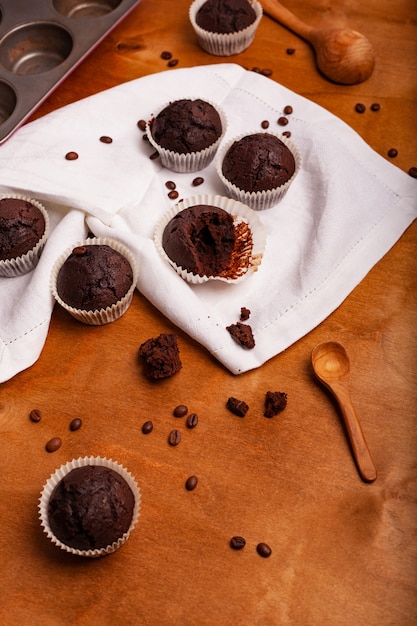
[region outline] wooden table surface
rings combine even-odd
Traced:
[[[84,327],[56,306],[44,350],[36,364],[0,386],[0,579],[1,585],[0,622],[6,626],[117,625],[336,626],[410,626],[417,623],[417,303],[417,226],[415,222],[331,316],[308,335],[258,369],[239,376],[231,375],[200,346],[179,330],[137,292],[130,310],[117,322],[101,328]],[[399,151],[394,163],[405,172],[417,163],[417,5],[415,0],[287,0],[286,6],[311,25],[350,25],[371,39],[376,53],[375,71],[366,83],[345,87],[330,83],[317,72],[311,47],[268,17],[264,17],[252,47],[233,59],[212,57],[198,47],[188,19],[189,1],[144,0],[37,110],[35,117],[125,81],[168,69],[160,52],[171,51],[180,68],[228,61],[273,70],[271,78],[328,109],[349,124],[384,158],[392,147]],[[143,502],[138,525],[124,547],[109,557],[93,560],[70,557],[53,546],[42,533],[37,517],[38,496],[47,477],[64,462],[85,454],[107,456],[127,466],[141,486]],[[351,393],[379,474],[375,484],[363,484],[353,462],[337,406],[313,377],[309,358],[316,343],[333,339],[345,345],[351,357]],[[162,332],[177,333],[183,364],[180,374],[154,385],[144,379],[136,358],[140,343]],[[277,418],[265,420],[260,409],[267,389],[287,392],[288,408]],[[198,427],[189,431],[171,412],[180,403],[199,415]],[[224,407],[229,395],[244,399],[252,408],[244,419],[229,414]],[[182,431],[182,444],[175,448],[167,444],[168,432],[176,427]],[[64,445],[54,453],[45,452],[45,443],[53,436],[61,437]],[[228,545],[233,534],[246,538],[245,549],[234,552]],[[198,487],[190,493],[183,487],[188,475],[198,475]],[[262,541],[273,549],[270,558],[261,558],[255,548]],[[27,418],[33,408],[42,410],[43,420],[36,425]],[[140,426],[151,418],[155,430],[145,437]],[[69,421],[82,417],[82,429],[70,433]],[[368,106],[364,115],[353,110],[357,101]],[[368,108],[375,101],[382,106],[377,114]]]

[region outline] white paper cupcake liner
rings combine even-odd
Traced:
[[[91,457],[81,457],[64,464],[53,473],[44,485],[39,499],[38,510],[40,522],[43,530],[49,539],[58,547],[67,552],[80,556],[95,558],[113,553],[118,549],[127,541],[137,522],[139,516],[141,504],[141,493],[136,481],[130,472],[117,462],[107,458],[90,456]],[[103,466],[113,470],[123,477],[129,486],[133,493],[135,502],[131,522],[128,530],[116,541],[104,548],[98,549],[81,550],[73,548],[60,541],[54,534],[50,527],[48,513],[48,504],[53,491],[58,484],[68,473],[74,469],[88,465]]]
[[[230,56],[238,54],[250,46],[254,39],[255,35],[263,14],[262,5],[256,0],[249,0],[256,14],[256,18],[254,22],[246,28],[241,31],[234,33],[215,33],[204,30],[196,23],[196,16],[199,9],[204,4],[206,0],[195,0],[191,5],[189,11],[189,18],[196,35],[198,43],[202,49],[210,54],[218,56]]]
[[[241,281],[252,273],[257,271],[261,263],[266,243],[266,231],[257,214],[246,205],[233,199],[214,194],[204,194],[186,198],[178,203],[165,213],[157,225],[154,236],[154,243],[162,259],[171,265],[183,279],[194,285],[206,283],[208,281],[220,281],[235,284]],[[170,220],[181,211],[194,205],[206,205],[220,208],[234,216],[234,223],[238,233],[237,242],[233,264],[233,272],[226,271],[225,275],[201,276],[188,271],[175,263],[166,253],[162,244],[163,232]],[[248,230],[250,231],[251,237],[247,238]]]
[[[171,101],[158,108],[146,125],[146,133],[150,143],[159,154],[162,165],[168,169],[180,173],[189,173],[201,170],[208,166],[213,159],[227,129],[227,117],[224,111],[215,103],[204,98],[204,101],[214,107],[219,114],[222,126],[222,132],[219,138],[210,146],[198,152],[180,153],[165,149],[156,142],[152,135],[151,128],[152,120],[155,119],[160,112],[172,103]],[[194,100],[200,98],[197,96],[184,96],[184,99]]]
[[[13,277],[23,275],[31,271],[37,264],[49,234],[49,216],[44,206],[37,200],[23,195],[15,194],[3,194],[0,199],[7,198],[19,199],[29,202],[38,208],[44,216],[45,224],[45,229],[43,235],[34,247],[26,253],[16,258],[4,260],[0,260],[0,277]]]
[[[224,186],[227,195],[246,204],[254,210],[258,211],[270,208],[279,202],[284,196],[293,182],[299,171],[301,166],[301,156],[299,150],[292,140],[283,135],[267,131],[265,134],[273,135],[277,137],[287,146],[294,156],[295,162],[295,171],[289,180],[280,186],[270,190],[265,190],[257,192],[251,192],[243,190],[233,184],[223,175],[222,168],[223,160],[228,150],[233,143],[251,134],[259,134],[259,130],[252,133],[245,132],[233,138],[222,147],[218,154],[216,162],[216,170]]]
[[[53,267],[50,281],[50,285],[52,293],[57,302],[75,318],[79,321],[89,325],[103,325],[118,320],[128,309],[132,300],[138,277],[138,269],[135,257],[130,249],[119,241],[109,238],[90,238],[75,243],[69,248],[58,258]],[[108,245],[127,258],[132,268],[133,276],[132,284],[128,291],[123,298],[109,307],[95,310],[87,310],[77,309],[65,303],[59,295],[57,289],[57,278],[62,265],[75,247],[90,245]]]

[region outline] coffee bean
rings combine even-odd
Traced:
[[[38,409],[34,409],[30,412],[29,417],[31,421],[36,423],[40,421],[42,418],[42,414],[40,410]]]
[[[198,481],[198,479],[197,477],[193,475],[188,478],[185,483],[185,488],[189,491],[191,491],[195,489],[197,485]]]
[[[291,132],[289,131],[285,131],[281,134],[284,136],[288,138],[292,137],[291,136]]]
[[[273,70],[268,68],[264,68],[261,70],[261,74],[267,77],[271,76],[273,72]]]
[[[293,107],[290,105],[286,105],[284,108],[283,112],[287,115],[292,114],[293,112]]]
[[[107,136],[101,136],[100,138],[100,142],[107,144],[109,144],[113,141],[111,137]]]
[[[259,555],[263,557],[263,558],[267,558],[271,555],[272,551],[270,547],[265,543],[260,542],[257,546],[256,549]]]
[[[398,154],[398,151],[394,148],[390,148],[388,152],[388,156],[391,158],[395,158]]]
[[[159,153],[156,151],[152,153],[149,158],[152,160],[156,160],[159,156]]]
[[[197,177],[193,179],[192,184],[193,186],[197,186],[201,185],[204,181],[204,178],[200,177]]]
[[[289,120],[286,117],[282,116],[278,118],[277,122],[280,126],[284,126],[288,124]]]
[[[287,48],[286,50],[286,54],[289,55],[293,55],[295,53],[295,49],[293,48]]]
[[[190,414],[187,418],[186,422],[186,426],[190,429],[194,428],[197,426],[198,422],[198,415],[195,413],[190,413]]]
[[[172,429],[168,436],[168,442],[170,446],[177,446],[181,440],[181,434],[179,430],[174,429],[173,431]]]
[[[79,418],[74,418],[70,423],[69,427],[71,431],[76,431],[80,429],[82,425],[82,420]]]
[[[172,57],[172,53],[168,51],[163,51],[160,56],[162,59],[167,60],[171,59]]]
[[[168,197],[172,200],[177,199],[179,196],[179,194],[177,190],[172,190],[168,193]]]
[[[366,109],[365,105],[362,103],[357,103],[355,106],[355,111],[359,113],[364,113]]]
[[[417,178],[417,167],[411,167],[408,171],[408,173],[411,177],[416,178]]]
[[[178,59],[170,59],[172,60],[168,61],[167,66],[170,67],[175,67],[178,63],[179,62]]]
[[[269,126],[269,121],[265,120],[261,122],[261,126],[263,129],[267,129]]]
[[[175,407],[173,411],[173,415],[176,417],[184,417],[188,412],[188,407],[185,405],[179,405]]]
[[[61,446],[62,444],[62,440],[58,437],[54,437],[47,442],[45,446],[46,451],[50,453],[57,451]]]
[[[243,537],[239,536],[233,536],[230,540],[230,545],[232,549],[236,550],[240,550],[246,545],[246,541]]]
[[[376,112],[380,110],[381,106],[379,103],[373,103],[370,108],[372,112],[373,111]]]
[[[146,421],[142,426],[142,433],[144,434],[148,434],[152,432],[153,428],[153,422],[149,420],[150,421]]]
[[[66,160],[77,160],[79,156],[75,151],[69,151],[65,156]]]
[[[176,188],[176,183],[172,181],[167,181],[165,184],[166,187],[171,190],[175,190]]]
[[[86,246],[75,246],[77,247],[73,248],[72,253],[73,254],[76,256],[84,256],[82,255],[86,254]]]
[[[138,129],[139,128],[143,133],[146,129],[146,121],[142,119],[137,122]]]
[[[255,66],[256,67],[252,67],[251,71],[257,73],[261,73],[261,69],[260,68]]]

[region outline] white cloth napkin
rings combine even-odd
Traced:
[[[124,242],[136,252],[140,270],[137,288],[166,316],[205,347],[235,375],[257,367],[301,338],[334,311],[381,257],[389,250],[417,215],[417,182],[378,155],[346,124],[326,110],[269,79],[230,63],[174,70],[137,79],[65,107],[21,128],[0,149],[0,193],[23,193],[43,201],[51,216],[51,233],[36,270],[20,278],[0,278],[0,381],[5,381],[34,363],[42,352],[54,303],[49,291],[50,268],[62,251],[84,237],[89,228],[97,236],[111,236]],[[216,282],[191,287],[160,259],[153,242],[154,227],[162,214],[175,202],[169,200],[165,181],[174,180],[181,198],[201,193],[224,193],[213,163],[200,173],[205,182],[198,188],[191,186],[196,174],[178,174],[162,168],[158,160],[149,159],[152,149],[137,127],[138,119],[148,119],[161,104],[183,97],[202,97],[221,105],[229,120],[224,142],[242,132],[260,131],[262,120],[270,120],[270,131],[290,130],[302,156],[302,169],[284,199],[273,208],[257,213],[267,229],[267,245],[260,270],[235,286]],[[250,320],[256,344],[253,350],[242,349],[231,337],[225,327],[239,320],[241,306],[251,310]],[[275,123],[286,105],[294,107],[285,130]],[[69,150],[80,154],[75,162],[64,159]],[[114,140],[110,145],[99,141],[102,134]]]

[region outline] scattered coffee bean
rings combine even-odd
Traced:
[[[175,190],[176,188],[176,183],[172,181],[167,181],[165,184],[166,187],[171,190]]]
[[[72,253],[73,254],[76,256],[83,256],[86,252],[87,249],[86,246],[75,246],[77,247],[73,248]]]
[[[362,103],[357,103],[355,106],[355,111],[359,113],[364,113],[366,109],[366,106]]]
[[[169,433],[168,439],[168,443],[172,446],[176,446],[180,443],[181,439],[181,432],[175,429]]]
[[[159,153],[156,151],[152,153],[149,158],[152,160],[156,160],[159,156]]]
[[[240,417],[244,417],[248,411],[249,407],[246,402],[233,397],[229,397],[226,404],[226,408],[236,415]]]
[[[170,60],[172,57],[172,53],[168,51],[163,51],[160,56],[162,59],[166,60]]]
[[[286,117],[282,116],[278,118],[277,123],[281,126],[285,126],[287,125],[289,121]]]
[[[293,55],[295,53],[295,49],[293,48],[287,48],[286,50],[286,54],[289,55]]]
[[[42,418],[42,414],[40,410],[38,409],[34,409],[30,412],[29,416],[30,420],[35,423],[39,422]]]
[[[195,413],[191,413],[187,418],[186,422],[186,426],[191,429],[196,427],[198,423],[198,415]]]
[[[142,140],[145,141],[149,141],[149,138],[147,134],[145,134],[142,136]]]
[[[178,63],[179,62],[178,59],[172,59],[168,61],[167,66],[170,67],[175,67]]]
[[[137,122],[138,129],[139,128],[143,133],[146,129],[146,121],[142,119]]]
[[[269,121],[265,120],[261,122],[261,126],[263,129],[267,129],[269,126]]]
[[[198,479],[197,477],[193,475],[188,478],[185,483],[185,486],[188,491],[191,491],[195,489],[197,485],[198,481]]]
[[[69,151],[65,156],[66,160],[77,160],[79,156],[75,151]]]
[[[184,417],[188,412],[188,407],[185,405],[179,405],[175,407],[173,411],[173,415],[176,417]]]
[[[179,196],[179,194],[177,190],[172,190],[168,193],[168,197],[172,200],[177,199]]]
[[[373,103],[370,108],[372,112],[373,111],[376,112],[380,110],[381,106],[379,103]]]
[[[80,429],[82,425],[82,421],[81,418],[74,418],[70,423],[69,427],[71,431],[76,431]]]
[[[290,105],[286,105],[283,110],[283,112],[287,115],[289,115],[293,113],[293,107]]]
[[[232,549],[236,550],[240,550],[246,545],[246,541],[243,537],[239,536],[233,536],[230,540],[230,545]]]
[[[50,453],[57,451],[61,446],[62,444],[62,440],[58,437],[54,437],[47,442],[45,446],[46,451]]]
[[[200,177],[197,177],[193,179],[192,184],[193,186],[197,186],[201,185],[204,181],[204,178]]]
[[[256,549],[259,555],[263,557],[263,558],[267,558],[271,555],[272,551],[270,547],[265,543],[260,542],[257,546]]]
[[[112,139],[111,137],[107,136],[101,136],[100,138],[100,142],[107,144],[111,144],[113,140]]]
[[[411,167],[408,171],[408,173],[411,177],[416,178],[417,178],[417,167]]]
[[[271,76],[273,72],[273,70],[268,68],[265,68],[261,69],[261,74],[267,77]]]
[[[284,136],[288,138],[292,137],[291,136],[291,132],[289,131],[285,131],[281,134]]]
[[[251,71],[257,73],[261,73],[261,69],[259,67],[255,66],[256,67],[252,67]]]
[[[388,155],[390,158],[394,158],[398,155],[398,151],[394,148],[392,148],[388,150]]]
[[[146,421],[142,426],[142,433],[144,434],[148,434],[152,432],[153,428],[153,422],[149,420],[150,421]]]

